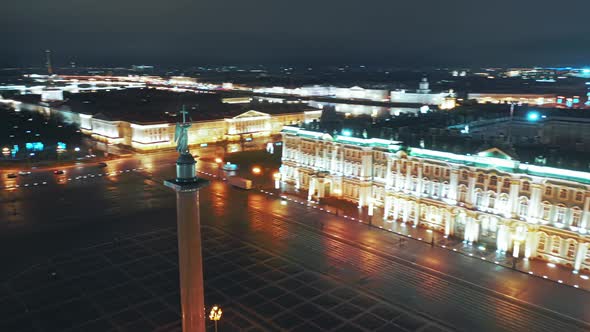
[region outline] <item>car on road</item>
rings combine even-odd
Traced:
[[[101,163],[98,163],[98,167],[102,167],[100,168],[105,167],[107,166],[107,164],[103,162],[99,162]]]
[[[64,170],[55,170],[54,169],[53,174],[58,175],[64,174],[65,173]]]
[[[18,174],[22,176],[27,176],[31,174],[31,172],[29,171],[19,171],[19,172]]]
[[[7,173],[7,178],[16,178],[17,176],[17,174],[13,173],[9,173],[8,175]]]

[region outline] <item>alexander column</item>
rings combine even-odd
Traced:
[[[204,299],[203,268],[203,262],[201,250],[201,241],[199,207],[199,190],[210,182],[196,177],[196,161],[189,152],[188,145],[188,129],[191,125],[185,121],[187,112],[182,108],[183,119],[182,123],[177,123],[175,134],[176,149],[180,154],[176,164],[176,179],[164,181],[165,186],[175,189],[177,200],[177,225],[179,264],[180,286],[182,317],[182,332],[205,332],[205,320],[206,322]]]

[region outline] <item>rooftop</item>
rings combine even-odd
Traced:
[[[219,95],[211,93],[178,92],[166,90],[139,88],[71,94],[65,93],[66,102],[57,108],[78,113],[89,114],[101,119],[116,121],[127,121],[136,123],[177,122],[177,116],[180,109],[184,105],[193,121],[201,121],[214,120],[233,117],[252,109],[261,112],[273,114],[296,113],[315,109],[305,105],[291,104],[276,104],[257,102],[242,104],[229,104],[223,103]],[[23,95],[14,98],[27,103],[36,103],[40,101],[38,95]]]

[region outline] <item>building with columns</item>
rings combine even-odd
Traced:
[[[405,146],[400,142],[376,138],[360,138],[341,135],[332,135],[288,126],[283,129],[283,163],[281,170],[283,180],[307,191],[309,200],[333,197],[352,202],[360,207],[382,208],[385,222],[402,222],[429,228],[471,243],[482,243],[514,257],[539,259],[569,266],[574,270],[590,270],[590,259],[588,230],[590,226],[590,173],[521,163],[495,147],[472,155],[465,155]]]

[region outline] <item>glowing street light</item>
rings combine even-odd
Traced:
[[[6,156],[10,155],[10,149],[8,147],[4,147],[3,149],[2,147],[2,153],[5,157]]]
[[[220,164],[222,163],[222,159],[218,157],[216,158],[215,159],[215,163]]]
[[[256,175],[262,174],[261,173],[262,171],[260,167],[256,166],[255,165],[252,169],[252,173]]]
[[[220,307],[216,305],[214,306],[213,306],[210,312],[209,318],[214,321],[215,327],[215,332],[217,332],[217,324],[219,320],[220,320],[222,315],[222,311]]]

